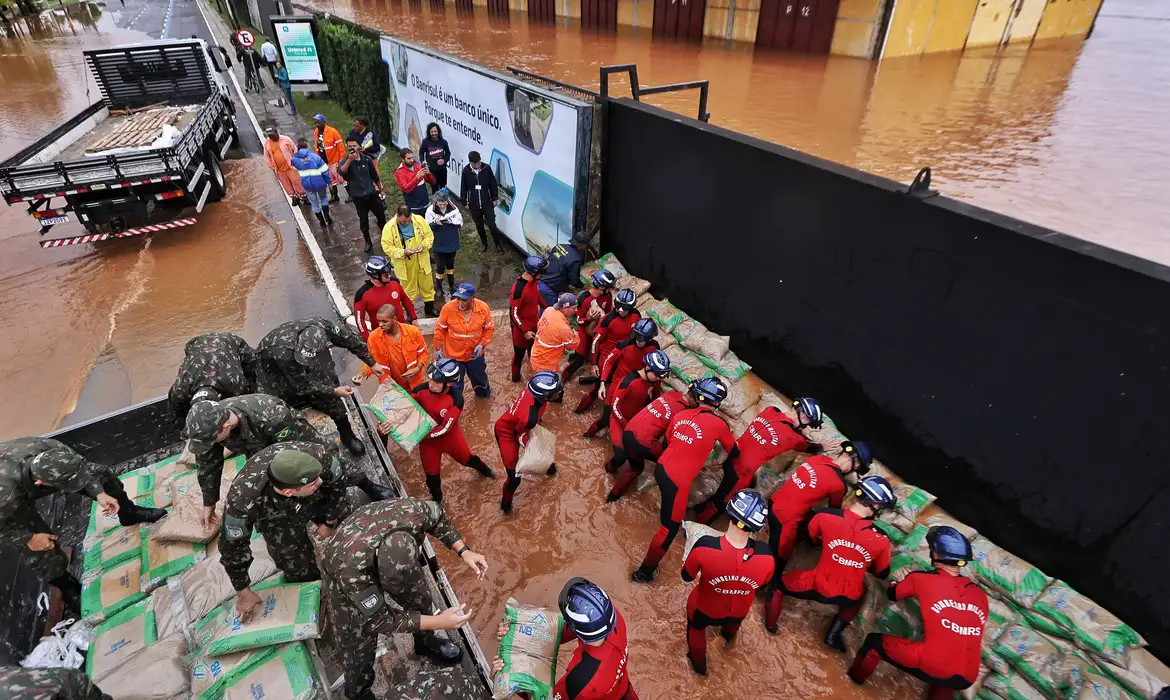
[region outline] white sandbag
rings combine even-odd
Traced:
[[[548,469],[556,460],[556,434],[540,425],[536,425],[528,434],[525,446],[518,460],[516,468],[517,474],[538,475],[544,475]]]
[[[118,700],[167,700],[186,693],[190,688],[189,675],[183,660],[188,650],[186,640],[179,634],[159,640],[134,653],[119,666],[116,673],[112,673],[102,680],[100,687],[103,692]]]

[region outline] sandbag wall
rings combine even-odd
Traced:
[[[878,523],[894,545],[891,582],[913,571],[931,569],[925,536],[930,526],[950,524],[972,540],[975,557],[966,573],[988,593],[992,611],[984,629],[983,666],[977,683],[960,697],[1011,700],[1151,699],[1170,682],[1170,670],[1145,649],[1146,641],[1126,624],[1088,598],[990,541],[940,508],[934,495],[898,477],[887,465],[876,459],[870,473],[889,479],[899,500],[894,511],[882,514]],[[582,269],[582,284],[601,266],[618,277],[618,287],[638,291],[637,305],[643,316],[654,319],[660,330],[658,341],[671,359],[673,376],[665,381],[680,391],[702,376],[719,376],[729,387],[728,399],[718,410],[738,437],[768,405],[789,412],[792,401],[754,375],[730,348],[730,339],[711,331],[666,300],[650,295],[650,282],[632,276],[612,252]],[[891,603],[885,594],[887,583],[870,576],[862,611],[849,630],[851,648],[859,648],[866,634],[874,631],[921,639],[921,617],[913,600]],[[788,451],[758,469],[754,484],[766,495],[771,495],[802,462],[806,455]],[[719,482],[724,455],[716,447],[690,493],[692,505],[710,496]],[[806,437],[832,454],[848,438],[827,414],[820,429],[805,431]],[[643,476],[637,486],[647,490],[653,481]]]

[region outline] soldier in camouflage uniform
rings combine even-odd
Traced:
[[[317,523],[319,536],[328,537],[352,509],[346,497],[346,478],[340,461],[323,446],[316,443],[294,441],[278,443],[262,450],[250,458],[228,492],[220,545],[221,561],[238,595],[238,606],[242,621],[249,619],[251,609],[261,600],[250,588],[249,568],[253,560],[250,543],[253,526],[264,536],[269,552],[277,566],[291,583],[321,579],[316,561],[314,547],[306,529],[309,522]]]
[[[389,671],[387,680],[390,691],[387,697],[414,700],[486,700],[491,697],[486,687],[475,675],[457,667],[426,667],[416,672],[406,664],[395,664]]]
[[[27,669],[18,667],[6,666],[0,668],[0,698],[7,700],[111,700],[110,696],[103,693],[81,670],[60,668],[43,668]]]
[[[67,609],[75,614],[80,612],[81,584],[67,571],[68,562],[50,529],[36,509],[36,500],[59,492],[83,494],[92,498],[108,513],[116,510],[122,525],[157,521],[167,514],[163,509],[137,507],[128,497],[121,482],[107,469],[88,462],[71,448],[56,440],[32,437],[14,439],[0,444],[0,541],[12,546],[40,578],[60,589]]]
[[[415,652],[449,664],[457,663],[462,657],[461,647],[431,631],[456,629],[468,621],[471,611],[464,612],[464,606],[451,608],[438,615],[427,614],[434,606],[427,576],[418,557],[425,534],[431,534],[456,553],[482,579],[487,569],[486,559],[466,546],[438,503],[408,498],[372,503],[355,510],[322,547],[321,557],[325,586],[341,647],[345,652],[345,696],[350,700],[372,700],[373,666],[378,634],[414,632]],[[398,611],[386,603],[384,595],[388,593],[403,611]]]
[[[261,364],[261,390],[279,397],[293,405],[305,404],[329,415],[336,424],[342,441],[352,453],[361,454],[365,452],[364,444],[354,435],[342,397],[353,394],[352,387],[342,386],[336,374],[329,349],[330,345],[346,349],[374,369],[375,373],[389,371],[386,367],[375,362],[359,333],[343,323],[319,318],[311,318],[282,324],[262,338],[258,351]]]
[[[230,333],[207,333],[192,338],[185,344],[185,355],[168,396],[171,406],[179,420],[183,420],[192,404],[199,399],[214,400],[253,393],[257,390],[257,371],[258,363],[255,351],[243,338]]]

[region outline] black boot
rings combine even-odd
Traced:
[[[839,616],[835,616],[830,625],[824,641],[826,645],[833,648],[842,653],[846,652],[847,648],[842,636],[843,632],[848,626],[849,622],[842,620]]]
[[[422,656],[426,656],[437,662],[450,665],[456,664],[462,659],[463,653],[462,648],[453,642],[437,635],[433,632],[418,632],[414,634],[415,653]]]
[[[133,503],[124,492],[118,499],[119,505],[118,517],[121,525],[126,526],[142,523],[153,523],[165,517],[168,513],[163,509],[142,507]]]
[[[322,227],[326,226],[327,222],[322,212],[317,212],[316,217]]]
[[[435,318],[439,315],[435,308],[433,300],[431,301],[424,301],[424,311],[428,318]]]
[[[330,214],[330,210],[328,205],[324,205],[322,208],[322,212],[324,220],[328,225],[334,223],[332,219]]]
[[[437,503],[442,504],[443,496],[441,485],[441,475],[426,475],[425,480],[426,484],[431,496],[431,500]]]
[[[636,571],[631,574],[631,580],[640,583],[651,583],[653,580],[655,568],[646,566],[644,562]]]
[[[466,466],[476,470],[478,473],[487,478],[495,478],[496,474],[492,468],[488,465],[477,455],[472,455]]]
[[[374,482],[367,476],[363,476],[355,485],[370,497],[374,501],[387,500],[395,498],[399,495],[389,487],[378,484]]]
[[[364,444],[355,434],[347,417],[342,423],[336,423],[341,441],[348,451],[356,455],[363,455],[366,451]]]
[[[56,587],[61,593],[64,606],[64,617],[81,618],[81,599],[82,585],[71,573],[65,572],[47,583]]]

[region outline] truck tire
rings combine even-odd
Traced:
[[[204,151],[204,156],[210,183],[211,183],[211,191],[208,196],[208,202],[217,202],[221,200],[226,193],[226,179],[222,169],[219,157],[213,146],[209,144]]]

